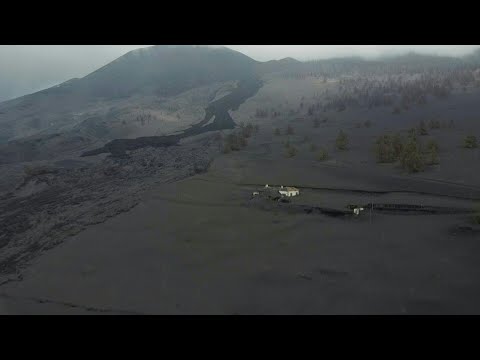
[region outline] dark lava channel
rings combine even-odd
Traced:
[[[142,137],[134,139],[116,139],[108,143],[101,148],[85,152],[81,156],[91,156],[103,153],[110,153],[114,156],[123,156],[129,151],[150,146],[153,147],[165,147],[178,144],[181,139],[211,131],[229,129],[235,128],[235,123],[229,114],[229,110],[237,110],[241,104],[254,95],[264,85],[258,78],[252,78],[239,81],[238,86],[229,94],[211,103],[206,109],[206,114],[204,119],[200,122],[192,126],[179,134],[163,136]],[[213,121],[209,123],[213,116]]]

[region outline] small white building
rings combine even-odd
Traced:
[[[294,187],[285,187],[285,189],[282,185],[281,188],[279,191],[280,194],[284,196],[291,197],[300,195],[299,194],[299,189],[298,189]]]
[[[364,208],[362,207],[357,207],[353,209],[354,214],[357,216],[359,215],[361,211],[364,211]]]

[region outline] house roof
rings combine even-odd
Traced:
[[[287,191],[298,191],[300,190],[294,187],[286,187]]]

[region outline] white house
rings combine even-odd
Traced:
[[[300,195],[299,194],[299,189],[298,189],[294,187],[285,187],[285,189],[282,185],[281,188],[279,191],[280,194],[284,196],[291,197]]]
[[[362,207],[357,207],[353,209],[354,214],[357,216],[359,215],[361,211],[364,211],[364,208]]]

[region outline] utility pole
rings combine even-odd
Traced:
[[[371,198],[370,209],[370,224],[372,223],[372,219],[373,203]]]

